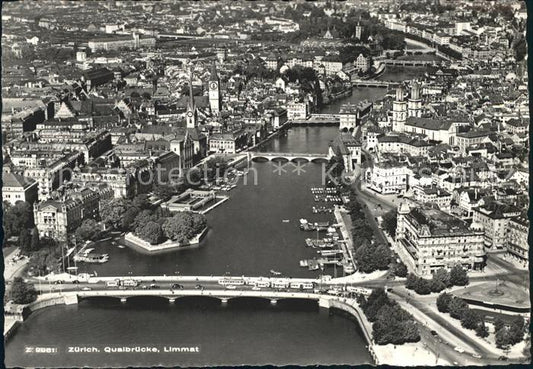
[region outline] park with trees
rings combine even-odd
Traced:
[[[374,234],[364,211],[363,206],[358,200],[353,188],[349,187],[345,193],[350,201],[346,205],[352,221],[352,236],[355,254],[354,255],[359,271],[366,273],[370,273],[379,270],[387,270],[392,261],[392,253],[388,245],[374,242]]]
[[[489,330],[482,314],[478,311],[470,309],[469,305],[462,299],[454,296],[448,293],[442,293],[436,300],[438,312],[447,313],[454,319],[460,320],[461,326],[467,329],[474,330],[477,336],[484,338],[489,336]],[[527,330],[527,324],[522,316],[513,316],[506,320],[499,317],[494,320],[494,334],[496,346],[501,349],[508,349],[512,346],[522,341]]]
[[[443,268],[436,270],[431,279],[427,279],[417,276],[412,273],[407,274],[405,287],[408,289],[413,290],[418,294],[423,295],[427,295],[431,293],[438,293],[453,286],[465,286],[469,284],[469,280],[466,269],[459,265],[454,265],[449,272]]]
[[[394,301],[389,298],[383,288],[374,289],[367,298],[362,295],[358,295],[358,302],[369,321],[372,322],[373,335],[373,339],[378,345],[395,344],[401,344],[409,342],[419,342],[420,336],[414,318]]]
[[[124,232],[132,232],[134,235],[151,244],[158,244],[170,239],[179,243],[185,243],[206,228],[207,222],[204,215],[190,212],[180,212],[173,215],[166,209],[159,206],[154,206],[149,203],[146,195],[140,195],[133,199],[115,199],[105,204],[101,210],[102,221],[108,226]]]

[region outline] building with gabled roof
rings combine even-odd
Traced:
[[[14,205],[19,201],[24,201],[30,203],[30,204],[36,201],[38,197],[38,182],[34,180],[12,172],[9,170],[4,170],[2,173],[2,199]]]

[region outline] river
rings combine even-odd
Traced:
[[[256,300],[229,303],[225,308],[217,302],[200,299],[178,300],[174,305],[150,298],[129,300],[124,304],[111,300],[83,300],[77,305],[46,308],[33,313],[6,345],[6,365],[11,366],[141,366],[162,365],[199,366],[222,365],[343,364],[354,365],[370,363],[371,359],[365,347],[365,341],[357,325],[345,317],[331,316],[312,302],[281,301],[274,307]],[[293,276],[313,277],[319,274],[299,267],[299,260],[316,256],[315,250],[304,247],[304,239],[311,235],[298,229],[298,219],[332,220],[332,215],[315,215],[310,211],[313,203],[310,187],[322,185],[322,164],[308,163],[299,171],[289,162],[278,175],[272,162],[252,163],[247,185],[241,184],[230,192],[230,200],[208,213],[209,232],[199,248],[150,256],[139,253],[127,247],[121,248],[108,242],[97,246],[97,252],[109,253],[110,260],[107,264],[83,266],[87,272],[97,271],[98,275],[217,275],[228,273],[235,275],[268,276],[271,269]],[[260,148],[265,151],[326,153],[330,141],[337,136],[338,127],[293,127],[285,135],[275,138]],[[200,353],[172,353],[107,354],[103,353],[63,354],[68,345],[91,345],[96,342],[101,345],[149,345],[200,346]],[[355,103],[363,99],[374,100],[383,97],[387,90],[378,88],[363,88],[325,108],[324,112],[336,112],[342,103]],[[61,354],[24,354],[24,348],[29,345],[44,345],[57,347]]]

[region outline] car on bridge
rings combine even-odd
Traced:
[[[180,284],[175,283],[171,285],[171,289],[184,289],[184,286]]]

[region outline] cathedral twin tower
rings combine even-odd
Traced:
[[[409,99],[405,100],[404,91],[402,84],[396,91],[396,97],[393,103],[392,130],[396,132],[404,132],[405,128],[405,123],[408,117],[422,117],[422,101],[420,97],[420,85],[415,81],[412,85]]]

